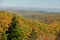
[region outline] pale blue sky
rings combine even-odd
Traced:
[[[0,0],[0,6],[3,7],[29,7],[42,8],[60,8],[60,0]]]

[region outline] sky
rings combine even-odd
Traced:
[[[0,6],[3,7],[31,7],[34,8],[32,7],[37,8],[59,8],[60,10],[60,0],[0,0]]]

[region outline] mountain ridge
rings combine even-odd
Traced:
[[[20,10],[24,11],[22,10],[29,11],[38,11],[49,12],[60,12],[60,9],[56,8],[34,8],[30,7],[32,8],[27,7],[29,8],[25,7],[0,7],[0,10],[18,10],[22,11]]]

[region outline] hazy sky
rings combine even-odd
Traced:
[[[42,8],[60,8],[60,0],[0,0],[0,6],[3,7],[29,7]]]

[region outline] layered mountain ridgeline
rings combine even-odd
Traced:
[[[40,21],[28,18],[26,18],[22,16],[17,15],[10,12],[0,11],[0,40],[55,40],[59,39],[60,34],[59,36],[60,32],[60,22],[56,21],[51,23],[52,24],[45,24],[44,22],[40,22]]]

